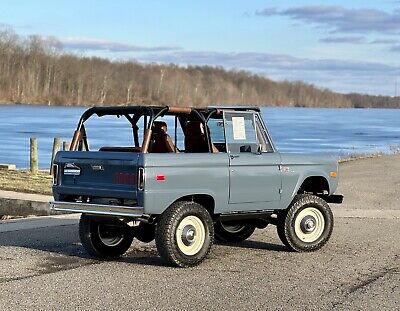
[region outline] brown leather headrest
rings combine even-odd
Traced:
[[[153,124],[153,133],[160,134],[166,134],[167,132],[167,124],[165,122],[161,121],[155,121]]]
[[[203,124],[199,121],[192,121],[188,123],[187,123],[186,127],[187,133],[187,135],[192,136],[201,136],[205,134]]]

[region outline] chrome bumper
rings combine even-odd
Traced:
[[[134,206],[134,207],[114,205],[109,205],[95,204],[85,203],[65,202],[57,201],[48,202],[50,210],[68,212],[84,213],[102,215],[118,216],[137,217],[143,216],[143,207]]]

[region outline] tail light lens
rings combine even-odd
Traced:
[[[138,168],[138,190],[144,190],[145,184],[145,174],[144,169],[145,168],[142,167]]]
[[[57,164],[53,164],[53,185],[58,185],[59,181],[59,166]]]

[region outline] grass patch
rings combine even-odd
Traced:
[[[28,193],[33,193],[38,194],[51,195],[52,180],[52,176],[47,172],[41,171],[36,175],[32,175],[30,171],[22,170],[0,170],[0,189],[5,190],[21,192]]]

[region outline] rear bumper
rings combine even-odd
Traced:
[[[57,201],[48,202],[50,210],[68,212],[83,213],[100,215],[132,217],[137,218],[143,216],[144,212],[144,208],[137,206],[129,207],[131,206],[107,205],[97,204],[83,203],[67,202]]]

